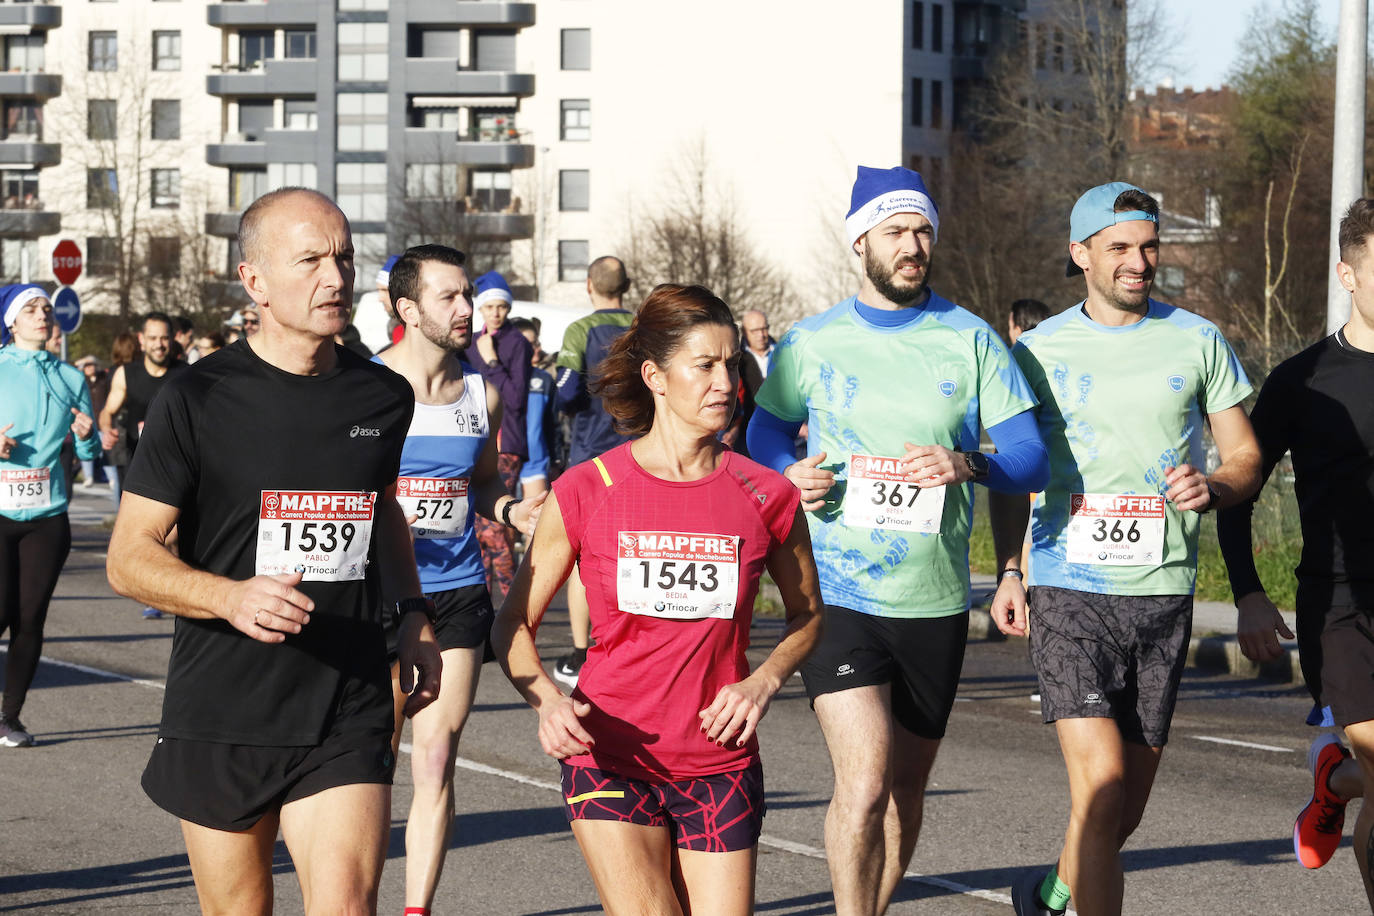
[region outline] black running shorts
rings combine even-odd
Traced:
[[[934,740],[943,738],[957,689],[967,639],[968,613],[962,612],[942,617],[920,618],[893,618],[876,616],[829,604],[825,610],[825,625],[820,644],[802,667],[803,680],[813,707],[817,696],[859,687],[892,683],[892,713],[897,723],[917,736]]]
[[[1313,603],[1300,585],[1298,595],[1297,632],[1301,665],[1305,680],[1318,705],[1330,706],[1334,721],[1341,727],[1374,719],[1374,610],[1347,604]]]
[[[252,827],[261,817],[289,803],[338,786],[358,784],[391,784],[394,768],[390,731],[339,730],[331,732],[320,745],[276,747],[242,745],[159,737],[144,772],[141,785],[154,803],[178,818],[218,830],[241,831]]]
[[[1191,630],[1193,599],[1191,595],[1125,596],[1092,593],[1037,585],[1029,590],[1030,657],[1039,677],[1043,720],[1047,724],[1061,719],[1103,717],[1116,720],[1126,741],[1158,748],[1165,745],[1185,663]]]
[[[488,589],[484,583],[427,594],[435,603],[435,634],[440,650],[484,647],[483,662],[494,660],[489,639],[494,619],[494,609]],[[389,663],[397,660],[398,621],[388,612],[385,625]]]

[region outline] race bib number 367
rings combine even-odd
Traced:
[[[654,531],[622,531],[617,536],[617,596],[619,609],[624,612],[667,619],[684,620],[734,617],[739,580],[738,536]]]
[[[1159,565],[1162,561],[1166,518],[1164,497],[1154,495],[1070,494],[1070,518],[1067,530],[1066,558],[1069,562],[1102,565]]]
[[[351,581],[364,579],[376,498],[373,492],[333,491],[263,490],[261,496],[255,569],[259,576],[301,572],[305,581]]]
[[[924,489],[908,481],[905,473],[899,470],[900,460],[895,458],[855,454],[850,457],[848,472],[848,487],[844,498],[843,521],[846,526],[938,534],[941,527],[946,489],[944,485]]]
[[[10,469],[0,470],[0,511],[47,508],[51,503],[50,471],[48,467],[30,469]]]

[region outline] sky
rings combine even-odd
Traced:
[[[1222,86],[1226,74],[1236,60],[1239,43],[1245,32],[1249,18],[1262,3],[1275,10],[1281,8],[1281,0],[1159,0],[1166,14],[1178,28],[1183,38],[1177,50],[1177,64],[1172,73],[1176,87],[1191,86],[1197,89]],[[1341,0],[1318,0],[1318,8],[1333,40]]]

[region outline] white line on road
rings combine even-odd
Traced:
[[[1013,903],[1009,895],[977,888],[946,879],[908,871],[904,876],[906,880],[952,892],[1009,906]],[[459,757],[454,763],[457,767],[487,775],[496,776],[530,786],[561,793],[560,785]],[[42,662],[92,675],[160,690],[166,690],[163,682],[139,678],[42,656]],[[822,861],[826,858],[823,849],[787,840],[763,835],[759,839],[760,845]],[[412,746],[408,743],[400,743],[400,751],[410,754]],[[7,652],[7,647],[0,647],[0,653]],[[1287,749],[1268,748],[1275,751]],[[1256,747],[1266,747],[1262,745],[1250,745]]]
[[[1293,752],[1293,748],[1282,747],[1238,740],[1208,736],[1193,735],[1187,736],[1197,740],[1226,745],[1243,747],[1274,752]]]

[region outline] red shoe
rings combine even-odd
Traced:
[[[1351,755],[1334,734],[1325,734],[1315,740],[1309,750],[1308,763],[1315,779],[1312,797],[1296,818],[1293,834],[1294,851],[1301,864],[1308,869],[1320,868],[1330,860],[1341,843],[1347,799],[1342,799],[1329,788],[1329,779],[1332,772]]]

